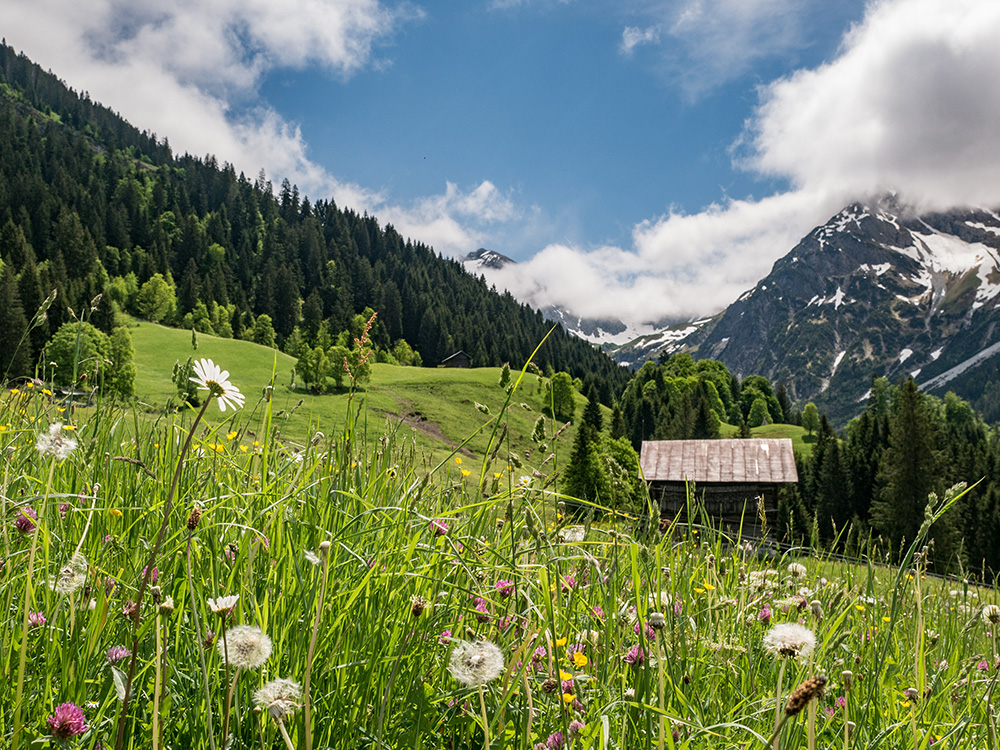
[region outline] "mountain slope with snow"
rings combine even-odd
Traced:
[[[633,364],[661,350],[688,349],[700,357],[718,358],[739,375],[758,373],[786,386],[792,398],[801,402],[813,400],[840,422],[858,411],[874,374],[896,380],[910,375],[933,393],[953,389],[974,402],[982,390],[982,377],[969,377],[978,368],[997,368],[1000,358],[1000,229],[1000,215],[993,211],[969,209],[922,215],[910,214],[888,199],[872,204],[853,204],[803,238],[791,252],[776,262],[769,274],[716,318],[687,330],[668,330],[619,348],[612,356]]]

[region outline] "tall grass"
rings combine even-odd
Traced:
[[[116,645],[135,651],[135,671],[121,729],[122,748],[153,747],[178,748],[220,746],[229,686],[219,645],[222,625],[256,624],[270,637],[274,649],[262,668],[235,671],[228,744],[240,748],[469,748],[492,747],[667,748],[770,747],[779,670],[784,670],[783,694],[815,673],[830,679],[815,711],[814,747],[994,747],[995,625],[980,615],[996,592],[923,576],[920,561],[896,569],[795,553],[772,557],[705,524],[671,525],[662,536],[612,513],[581,524],[562,515],[554,489],[507,464],[502,443],[478,478],[452,459],[426,472],[413,444],[391,428],[368,448],[363,407],[357,400],[344,433],[316,437],[299,453],[276,437],[267,400],[234,416],[211,409],[192,436],[158,555],[147,578],[174,607],[159,614],[147,586],[137,628],[125,612],[139,594],[194,413],[144,423],[116,404],[103,404],[81,423],[37,385],[6,392],[0,401],[4,564],[0,579],[0,670],[0,747],[28,748],[53,739],[48,719],[68,701],[82,707],[88,730],[62,743],[75,748],[115,747],[129,661],[109,662]],[[456,682],[447,667],[457,640],[494,641],[504,652],[506,669],[481,689]],[[800,622],[816,632],[817,648],[808,659],[778,661],[765,651],[761,638],[778,622]],[[254,692],[278,677],[306,685],[283,720],[255,708]],[[36,450],[37,435],[59,420],[70,426],[80,446],[65,461],[50,461]],[[776,738],[782,749],[811,745],[806,713],[787,720]],[[206,602],[229,594],[240,598],[224,622]],[[78,548],[87,563],[54,586]],[[186,523],[193,507],[203,512],[194,530]],[[28,508],[36,513],[37,536],[24,519]],[[26,653],[24,676],[17,676],[22,641]],[[504,433],[487,423],[495,442]]]

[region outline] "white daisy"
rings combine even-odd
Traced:
[[[231,613],[235,607],[239,599],[239,595],[230,595],[215,599],[209,598],[207,601],[209,608],[216,614],[224,617]]]
[[[194,372],[197,377],[190,377],[191,381],[197,384],[199,390],[207,390],[218,399],[220,410],[224,412],[228,406],[235,410],[244,407],[245,397],[236,386],[229,382],[229,372],[220,368],[210,359],[203,359],[194,362],[193,367]]]

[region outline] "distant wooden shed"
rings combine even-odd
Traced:
[[[446,358],[441,363],[441,367],[471,368],[472,364],[471,357],[461,350]]]
[[[768,536],[776,529],[778,491],[784,485],[798,482],[798,477],[791,439],[752,438],[748,439],[644,441],[641,448],[640,465],[643,477],[649,485],[651,496],[660,502],[661,519],[687,518],[687,487],[691,486],[692,496],[702,502],[709,516],[734,532],[742,525],[744,536],[763,537],[765,533],[760,514],[766,518]]]

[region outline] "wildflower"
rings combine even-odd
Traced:
[[[574,665],[579,669],[586,667],[589,662],[588,657],[581,651],[575,651],[571,653],[570,658]]]
[[[545,747],[549,750],[560,750],[564,747],[565,741],[562,732],[557,731],[551,734],[546,740]]]
[[[172,596],[167,596],[158,606],[158,613],[162,615],[169,615],[174,611],[175,605]]]
[[[154,584],[157,582],[159,574],[158,568],[154,566],[151,571],[149,575],[149,584]],[[140,577],[145,577],[147,573],[148,566],[144,566]]]
[[[255,706],[268,712],[272,718],[279,722],[282,721],[298,707],[302,692],[300,684],[288,679],[281,678],[270,681],[255,692],[253,698]]]
[[[109,665],[114,665],[130,657],[132,652],[127,648],[123,646],[113,646],[106,651],[106,660]]]
[[[654,630],[661,630],[667,625],[663,613],[657,612],[651,612],[648,617],[648,625]]]
[[[445,536],[448,532],[450,527],[445,521],[439,519],[431,520],[430,528],[435,537]]]
[[[584,723],[578,720],[574,720],[569,724],[568,728],[570,735],[575,737],[579,735],[585,727]]]
[[[476,597],[474,607],[477,619],[482,623],[490,622],[491,618],[488,607],[488,602],[484,599],[480,597]]]
[[[32,533],[36,527],[34,520],[38,518],[35,510],[26,506],[20,510],[20,512],[14,522],[14,527],[21,533],[26,535]]]
[[[989,604],[984,607],[981,614],[983,621],[990,624],[995,624],[1000,623],[1000,606],[993,604]]]
[[[36,448],[40,454],[53,458],[59,461],[65,460],[76,448],[78,444],[76,440],[65,433],[62,423],[52,423],[47,433],[40,433],[36,440]]]
[[[849,691],[853,688],[854,675],[852,671],[848,670],[844,670],[841,674],[841,679],[843,686],[845,690]]]
[[[810,601],[810,609],[813,617],[819,621],[822,621],[823,617],[823,611],[821,602],[817,600]]]
[[[500,579],[495,583],[494,588],[500,597],[507,598],[514,592],[514,585],[513,581],[506,579]]]
[[[568,592],[575,588],[577,584],[575,577],[571,575],[563,575],[561,581],[561,588],[564,593]]]
[[[638,645],[634,645],[623,658],[626,663],[637,667],[642,665],[645,660],[645,655],[643,649]]]
[[[808,572],[806,567],[800,563],[792,562],[787,567],[788,573],[794,578],[802,579],[806,577]]]
[[[221,617],[226,617],[233,611],[239,599],[239,595],[231,595],[215,599],[209,598],[207,601],[209,607],[213,612]]]
[[[783,623],[773,627],[764,637],[763,642],[764,647],[770,654],[783,657],[790,657],[809,656],[815,647],[816,639],[814,633],[807,628],[796,623]]]
[[[53,736],[58,740],[64,742],[87,731],[88,726],[85,722],[86,718],[81,708],[74,703],[69,702],[58,705],[55,709],[54,714],[48,718],[47,722]]]
[[[603,610],[600,606],[594,605],[596,606],[592,606],[590,611],[592,616],[599,620],[603,620],[605,616]]]
[[[127,618],[138,620],[140,617],[140,608],[138,603],[128,599],[122,609],[122,615]]]
[[[439,644],[444,645],[448,643],[452,638],[452,632],[450,629],[446,629],[439,634],[438,640]]]
[[[43,612],[39,611],[34,612],[29,612],[28,623],[30,628],[35,628],[44,626],[47,621]]]
[[[85,584],[88,568],[87,559],[81,554],[76,552],[67,564],[61,568],[56,579],[50,583],[50,587],[58,594],[64,596],[72,595]]]
[[[197,384],[199,390],[207,390],[218,399],[220,410],[225,413],[227,406],[235,410],[242,408],[246,397],[228,380],[229,372],[221,369],[210,359],[200,359],[194,363],[193,368],[196,377],[190,377],[191,381]]]
[[[206,634],[204,639],[202,642],[202,646],[204,650],[208,650],[212,648],[214,644],[216,639],[216,635],[211,629],[206,630]]]
[[[772,612],[766,603],[762,608],[758,614],[757,619],[766,626],[770,625],[771,620],[772,616]]]
[[[272,649],[271,639],[258,627],[245,625],[240,625],[229,629],[225,634],[225,639],[216,644],[220,653],[225,659],[227,652],[230,665],[242,669],[256,669],[263,665],[270,656]]]
[[[490,641],[481,640],[476,642],[460,641],[452,652],[448,668],[452,676],[465,686],[476,686],[485,684],[499,677],[504,667],[504,659],[502,651]]]

